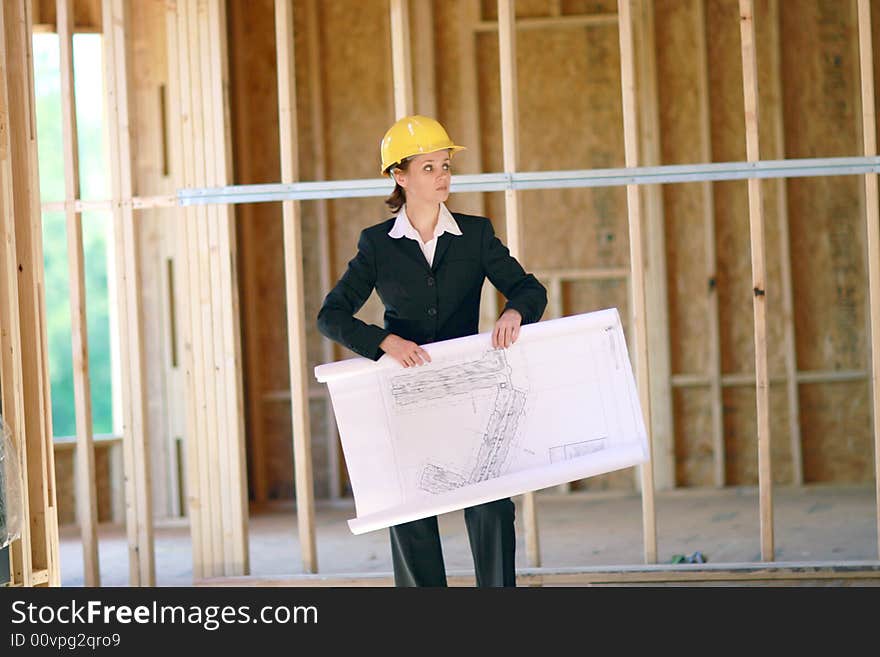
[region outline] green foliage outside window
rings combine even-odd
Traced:
[[[75,435],[75,426],[67,239],[64,212],[43,213],[43,242],[45,277],[46,311],[54,436]],[[110,217],[107,212],[87,212],[82,215],[91,392],[92,396],[93,430],[97,435],[113,431],[110,338],[107,278],[107,246]],[[78,129],[81,199],[108,199],[109,191],[104,139],[103,75],[101,35],[77,33],[74,37],[74,71]],[[62,201],[65,197],[60,78],[59,41],[56,34],[36,34],[33,39],[40,189],[42,202]]]

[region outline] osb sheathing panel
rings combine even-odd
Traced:
[[[758,456],[755,388],[750,386],[736,386],[723,389],[723,403],[725,446],[725,485],[758,485]],[[786,391],[782,385],[771,385],[769,398],[770,414],[772,481],[777,484],[788,484],[792,481],[790,443],[787,430],[788,414]]]
[[[743,180],[713,183],[714,195],[722,372],[727,373],[752,372],[755,368],[754,321],[752,271],[747,183]],[[706,11],[712,151],[712,162],[745,161],[745,128],[738,1],[734,0],[709,0]],[[784,353],[778,346],[782,344],[783,327],[781,310],[778,217],[776,210],[776,185],[763,182],[766,267],[768,365],[770,373],[784,372]],[[771,114],[776,110],[775,99],[770,93],[772,74],[768,43],[768,2],[756,2],[756,24],[758,52],[761,157],[772,149],[773,137]]]
[[[798,363],[801,370],[866,369],[868,362],[867,325],[867,275],[861,176],[788,180],[787,185],[791,227],[792,266]],[[787,40],[782,55],[784,87],[786,156],[792,158],[850,156],[861,155],[859,68],[855,3],[823,1],[781,3],[781,29]],[[870,479],[871,444],[869,382],[859,382],[801,386],[801,422],[805,481],[865,481]]]
[[[517,32],[517,69],[519,116],[519,170],[524,171],[619,167],[624,165],[618,31],[614,25],[582,28],[552,28]],[[520,218],[524,239],[524,264],[529,268],[619,267],[628,264],[628,236],[625,188],[538,190],[520,193]],[[480,95],[481,153],[484,171],[503,171],[503,162],[498,41],[497,33],[480,33],[477,38],[478,75]],[[492,219],[500,236],[504,236],[504,194],[486,194],[487,215]]]
[[[714,486],[714,451],[712,441],[710,396],[707,388],[684,388],[673,390],[673,412],[675,431],[675,486]]]
[[[873,481],[874,457],[871,441],[870,388],[862,382],[846,382],[842,383],[800,385],[803,445],[804,481],[808,483],[829,482],[842,482],[862,483]]]
[[[674,374],[694,374],[707,372],[709,367],[708,320],[709,278],[705,265],[705,244],[707,232],[702,183],[663,185],[668,291],[671,370]],[[697,0],[660,0],[655,5],[655,42],[663,46],[656,49],[657,77],[664,82],[658,86],[658,104],[660,121],[661,163],[667,165],[701,162],[704,145],[700,143],[702,114],[699,90],[702,86],[699,42],[703,37]],[[688,426],[687,422],[676,421],[676,426]]]
[[[856,176],[788,180],[788,195],[792,227],[792,265],[795,295],[798,300],[795,310],[799,364],[802,370],[864,368],[866,361],[866,279],[864,219],[861,197],[862,178]],[[861,154],[856,18],[851,3],[826,2],[785,2],[782,7],[782,27],[789,35],[791,47],[784,50],[782,59],[786,81],[785,101],[787,109],[786,136],[787,156],[795,158],[852,156]]]

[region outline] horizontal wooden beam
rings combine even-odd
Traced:
[[[789,583],[803,584],[833,581],[862,582],[880,582],[880,561],[793,562],[782,565],[765,563],[739,563],[578,567],[566,568],[524,568],[517,570],[517,586],[662,584],[669,583],[685,583],[692,585],[731,582],[741,584],[748,582],[780,584]],[[295,586],[302,587],[364,587],[393,586],[393,575],[387,572],[374,573],[356,573],[208,578],[194,581],[195,586],[211,587],[244,586],[277,587]],[[447,578],[449,586],[474,586],[473,571],[451,571]]]

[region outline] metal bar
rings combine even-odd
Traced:
[[[628,185],[682,183],[721,180],[740,180],[752,178],[783,178],[856,175],[880,172],[880,156],[868,157],[816,158],[643,167],[534,172],[489,173],[452,176],[452,192],[483,192],[517,190],[624,186]],[[181,206],[216,203],[251,203],[301,199],[363,198],[389,195],[393,185],[387,178],[229,186],[210,188],[191,188],[178,190],[178,201]]]

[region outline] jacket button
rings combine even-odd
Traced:
[[[435,316],[437,313],[437,309],[433,307],[430,307],[427,312],[429,316]]]
[[[435,281],[433,277],[428,277],[426,282],[428,286],[433,286]]]

